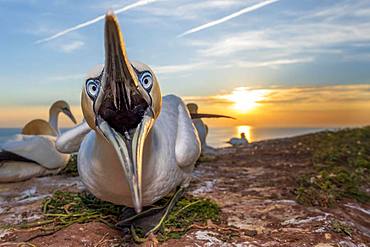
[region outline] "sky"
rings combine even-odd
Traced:
[[[74,1],[70,0],[0,0],[0,27],[2,31],[0,41],[0,84],[1,88],[0,107],[0,127],[20,127],[33,118],[47,118],[49,106],[56,100],[63,99],[69,102],[78,119],[82,119],[80,107],[80,95],[86,72],[97,64],[104,64],[103,47],[103,15],[110,9],[116,10],[126,44],[130,60],[142,61],[152,67],[158,77],[163,95],[174,94],[181,96],[185,101],[198,103],[201,112],[226,114],[234,116],[237,120],[206,120],[212,126],[224,126],[243,125],[278,127],[336,127],[370,125],[370,6],[369,0],[162,0]],[[61,120],[65,127],[72,124],[63,116]]]

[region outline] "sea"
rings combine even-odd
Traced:
[[[207,141],[208,145],[215,147],[226,147],[230,145],[226,142],[233,137],[240,137],[241,132],[245,134],[249,142],[254,142],[264,140],[280,138],[289,137],[310,133],[317,132],[328,129],[333,130],[333,128],[265,128],[242,125],[243,126],[227,127],[215,127],[209,128],[209,132],[207,137]],[[20,133],[20,128],[0,128],[0,145],[8,139],[14,135]],[[62,129],[62,132],[66,130],[68,129]]]

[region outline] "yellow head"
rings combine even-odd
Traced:
[[[187,107],[190,113],[198,113],[198,105],[194,103],[189,103],[188,102]]]

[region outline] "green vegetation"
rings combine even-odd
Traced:
[[[45,235],[53,233],[75,223],[85,223],[93,221],[98,221],[106,224],[112,227],[118,222],[124,206],[118,206],[111,203],[102,201],[90,194],[85,192],[81,193],[77,193],[60,191],[56,191],[51,197],[45,199],[43,203],[42,208],[45,218],[44,220],[21,225],[20,228],[41,227]],[[168,217],[164,222],[158,232],[158,238],[161,242],[171,238],[179,238],[184,235],[187,231],[191,229],[194,224],[203,224],[210,220],[217,222],[219,219],[219,207],[213,202],[208,199],[189,197],[182,197],[176,204]],[[158,208],[159,204],[165,205],[169,199],[165,198],[153,206]],[[135,233],[139,235],[139,239],[141,239],[140,229],[135,229]]]
[[[370,184],[370,126],[362,128],[348,129],[333,132],[329,131],[305,136],[302,141],[305,147],[312,151],[313,172],[302,176],[298,180],[298,185],[295,191],[297,197],[297,201],[303,204],[315,206],[331,207],[335,206],[336,202],[345,198],[349,198],[354,199],[360,202],[370,202],[370,195],[366,192],[365,188],[369,188]]]
[[[74,176],[79,176],[78,172],[77,163],[77,156],[78,155],[74,154],[73,155],[72,154],[68,163],[64,169],[62,170],[60,174],[67,175],[67,176],[71,176],[76,177]]]
[[[348,225],[342,222],[337,220],[333,220],[331,223],[331,230],[334,232],[341,234],[347,235],[351,237],[352,235],[352,228]]]
[[[111,226],[114,226],[123,207],[99,200],[90,194],[86,193],[76,193],[60,191],[56,191],[51,197],[47,198],[43,201],[42,209],[45,216],[45,220],[22,225],[21,226],[22,228],[41,227],[44,232],[54,232],[64,228],[74,223],[86,223],[92,221],[99,221]]]
[[[171,213],[167,219],[163,224],[158,238],[160,241],[164,241],[168,239],[176,239],[180,238],[195,224],[205,224],[209,219],[215,222],[219,222],[219,214],[220,210],[217,204],[208,199],[200,198],[188,198],[182,197],[176,204],[174,208]]]

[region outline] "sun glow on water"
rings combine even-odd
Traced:
[[[241,138],[240,137],[242,133],[244,133],[246,137],[249,142],[252,142],[253,140],[251,133],[251,131],[252,127],[247,125],[240,125],[242,126],[237,126],[237,137]]]

